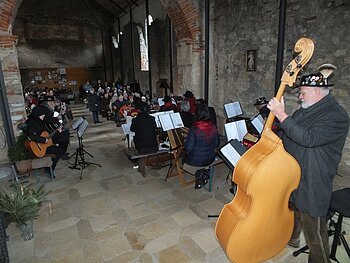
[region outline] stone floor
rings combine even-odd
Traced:
[[[168,167],[148,168],[146,178],[142,177],[125,156],[122,150],[126,145],[121,128],[117,128],[113,122],[105,121],[101,124],[89,124],[84,136],[84,148],[95,157],[86,156],[87,160],[101,164],[102,168],[92,165],[82,171],[82,180],[80,180],[80,171],[70,169],[67,161],[59,161],[56,171],[56,179],[50,180],[43,176],[40,181],[45,184],[46,189],[51,191],[49,197],[52,201],[54,212],[50,215],[46,204],[42,209],[39,217],[34,224],[35,237],[29,241],[23,240],[17,227],[12,223],[6,231],[9,237],[8,246],[11,262],[159,262],[165,263],[188,262],[229,262],[215,237],[214,232],[216,218],[208,219],[209,214],[217,215],[225,204],[233,198],[225,181],[228,170],[224,165],[217,166],[215,172],[214,192],[210,193],[204,189],[195,190],[193,186],[181,187],[176,176],[164,181]],[[292,256],[293,250],[287,246],[277,255],[267,262],[307,262],[307,254],[302,254],[297,257]],[[335,189],[349,187],[349,171],[343,171],[344,177],[336,176]],[[91,115],[83,105],[73,105],[75,118],[84,115],[91,123]],[[340,245],[337,255],[340,262],[350,262]],[[73,153],[78,144],[75,136],[71,141],[69,152]],[[344,222],[344,230],[350,231],[350,225],[348,220]],[[8,184],[9,177],[1,179],[2,184]],[[350,242],[348,233],[346,237]]]

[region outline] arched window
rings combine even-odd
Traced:
[[[141,58],[140,63],[141,71],[148,71],[149,69],[149,64],[148,51],[148,47],[141,27],[139,26],[137,26],[138,34],[139,34],[140,50],[140,56]]]

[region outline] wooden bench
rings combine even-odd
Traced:
[[[146,167],[151,165],[155,165],[167,161],[171,160],[173,158],[173,154],[168,150],[160,150],[156,152],[151,153],[143,154],[138,153],[137,150],[133,149],[124,149],[124,152],[129,159],[132,160],[137,160],[138,167],[138,171],[141,172],[142,176],[146,178]]]

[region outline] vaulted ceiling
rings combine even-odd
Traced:
[[[23,0],[17,14],[17,18],[25,22],[41,24],[86,24],[99,26],[114,22],[117,17],[128,14],[129,10],[135,6],[137,6],[144,0],[67,0]]]

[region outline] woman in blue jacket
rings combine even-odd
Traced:
[[[212,123],[210,114],[208,108],[206,104],[199,104],[196,109],[196,120],[193,124],[189,130],[188,136],[185,142],[185,149],[187,154],[185,160],[186,163],[192,166],[206,166],[211,164],[215,159],[215,150],[219,144],[219,137],[218,132],[216,126]]]

